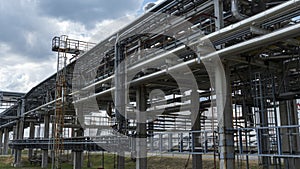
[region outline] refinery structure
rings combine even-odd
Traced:
[[[177,154],[191,156],[192,169],[202,169],[202,158],[209,157],[215,161],[215,168],[227,169],[251,167],[250,160],[255,159],[262,168],[297,168],[300,163],[300,101],[300,0],[223,0],[165,0],[147,10],[142,16],[97,44],[71,39],[65,35],[52,38],[52,51],[57,52],[57,72],[43,81],[26,93],[0,91],[0,153],[4,155],[12,154],[14,159],[13,166],[22,167],[22,151],[28,151],[28,159],[32,162],[37,162],[44,168],[60,169],[66,153],[72,153],[73,169],[81,169],[83,165],[83,157],[86,152],[108,152],[116,155],[116,169],[125,169],[125,157],[129,156],[136,160],[136,169],[147,169],[147,156],[155,154]]]

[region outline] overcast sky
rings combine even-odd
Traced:
[[[126,24],[132,21],[143,13],[143,8],[147,3],[157,1],[155,0],[0,0],[0,21],[1,25],[0,30],[0,91],[5,91],[26,92],[43,80],[48,77],[56,71],[56,54],[51,51],[51,41],[54,36],[67,35],[72,39],[76,39],[93,42],[100,42],[104,38],[116,31]]]

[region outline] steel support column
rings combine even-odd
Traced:
[[[20,118],[17,123],[16,133],[17,135],[16,134],[16,139],[22,140],[24,137],[24,119],[25,121],[24,117],[22,118]],[[22,154],[22,149],[16,149],[15,151],[14,166],[16,167],[20,167],[22,162],[21,156]],[[21,117],[22,117],[22,116],[25,112],[25,101],[23,98],[22,100],[19,104],[18,109],[18,116]]]
[[[136,102],[137,112],[136,116],[137,120],[137,125],[136,150],[137,152],[136,169],[146,169],[147,167],[147,138],[146,119],[146,118],[147,98],[145,86],[141,85],[143,86],[138,87],[136,97]]]
[[[74,154],[73,169],[82,169],[83,165],[83,152],[81,151],[75,151]]]
[[[44,136],[45,140],[47,138],[49,138],[49,134],[50,124],[49,118],[50,118],[48,114],[47,113],[44,117]],[[41,167],[43,168],[47,168],[48,166],[48,149],[44,149],[46,150],[42,150],[42,158]]]
[[[34,122],[30,122],[29,127],[29,139],[34,139],[35,133],[35,127]],[[32,159],[33,153],[33,149],[30,148],[28,151],[28,158],[29,160]]]
[[[118,152],[117,157],[117,169],[125,169],[125,154],[122,150],[121,152]]]
[[[24,135],[24,119],[20,119],[18,122],[16,133],[17,133],[17,139],[22,140]],[[15,153],[14,164],[15,167],[19,167],[21,166],[22,158],[21,160],[22,149],[15,149]]]
[[[122,49],[123,48],[120,42],[119,41],[119,36],[118,34],[116,39],[115,46],[115,82],[114,80],[115,86],[115,91],[114,95],[115,101],[115,111],[117,122],[117,128],[118,132],[125,134],[126,132],[125,116],[126,106],[126,102],[125,91],[126,89],[125,84],[126,86],[125,79],[126,73],[125,64],[121,64],[124,58],[124,53]],[[120,150],[117,155],[117,168],[120,169],[124,169],[125,167],[125,160],[124,156],[125,154],[120,148]]]
[[[214,13],[216,18],[215,21],[216,31],[219,30],[224,27],[223,12],[223,1],[221,0],[214,0]]]
[[[279,106],[280,112],[280,119],[281,125],[285,126],[292,125],[298,125],[297,109],[296,101],[294,100],[290,100],[286,101],[281,101]],[[299,130],[293,129],[283,128],[281,132],[286,134],[281,136],[282,144],[282,150],[283,154],[288,154],[299,153],[299,148],[300,150],[299,143],[300,139],[298,135],[295,135],[295,133],[299,133]],[[299,167],[300,163],[299,158],[284,158],[284,168],[295,169]]]
[[[230,76],[230,70],[228,65],[217,62],[215,68],[215,84],[216,102],[218,117],[219,148],[220,162],[220,169],[234,169],[235,167],[234,158],[235,160],[234,149],[234,143],[233,122],[232,97],[231,93]]]
[[[73,163],[74,165],[73,164],[73,169],[81,169],[83,166],[83,151],[74,151],[74,156]],[[84,136],[84,130],[85,129],[81,128],[77,130],[75,134],[76,134],[76,137],[80,137]],[[79,110],[82,111],[82,110],[83,109]]]
[[[199,93],[198,95],[197,91],[192,91],[191,96],[192,94],[192,98],[196,97],[198,102],[194,103],[192,102],[196,99],[191,99],[192,101],[191,105],[192,110],[191,108],[192,114],[191,112],[192,116],[193,114],[192,119],[196,121],[194,121],[192,127],[192,131],[200,131],[201,129],[201,123],[200,119],[201,115],[198,109],[197,111],[194,107],[197,107],[196,104],[199,104]],[[202,169],[202,155],[200,154],[193,154],[192,157],[192,169]],[[195,148],[199,147],[201,143],[200,144],[199,136],[200,138],[200,133],[193,133],[192,142],[193,140],[194,151],[198,151]]]
[[[8,128],[4,128],[4,136],[3,151],[3,155],[8,155],[8,149],[9,135],[9,129]]]
[[[0,129],[0,154],[2,154],[3,150],[3,131],[4,130]]]

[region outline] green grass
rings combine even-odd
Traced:
[[[188,160],[187,156],[175,157],[165,157],[153,156],[148,158],[148,169],[184,169],[187,163],[187,169],[192,169],[192,159]],[[91,166],[89,167],[87,166],[88,162],[87,154],[84,152],[84,160],[83,169],[97,169],[102,167],[102,154],[90,154],[90,162]],[[17,169],[11,166],[13,160],[12,156],[0,157],[0,169]],[[104,169],[114,169],[115,158],[116,158],[113,154],[109,154],[105,153],[104,164]],[[27,154],[23,154],[22,161],[22,167],[17,168],[24,169],[38,169],[42,168],[38,165],[30,164],[27,158]],[[214,169],[214,164],[212,159],[203,159],[203,169]],[[128,157],[125,157],[125,169],[135,169],[135,162]],[[62,169],[72,169],[73,165],[71,161],[71,156],[69,153],[68,157],[69,161],[62,163]],[[257,162],[251,162],[251,169],[259,169],[262,167],[258,167]],[[48,169],[51,169],[51,161],[49,157],[49,162]],[[245,163],[242,168],[245,169]],[[236,164],[236,168],[238,168],[237,166]]]

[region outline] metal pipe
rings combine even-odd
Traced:
[[[87,90],[99,84],[101,84],[107,81],[112,80],[115,76],[116,75],[112,75],[106,78],[101,80],[89,85],[90,86],[87,86],[79,90],[73,92],[68,95],[74,95],[80,93],[81,90]]]
[[[286,38],[292,35],[296,35],[300,33],[300,24],[296,24],[296,25],[291,26],[271,33],[266,35],[249,40],[220,50],[208,54],[202,57],[201,56],[201,60],[208,59],[218,56],[220,57],[223,56],[227,56],[235,54],[240,52],[241,51],[245,52],[253,49],[259,46],[260,45],[264,45],[273,42],[277,41],[283,38]],[[147,76],[144,76],[140,78],[134,80],[129,83],[133,84],[137,84],[142,81],[150,79],[157,76],[158,77],[164,74],[165,73],[167,73],[167,69],[165,69],[154,73]],[[186,65],[191,65],[197,63],[198,59],[192,59],[190,60],[168,68],[168,72],[182,67]]]
[[[300,33],[300,24],[298,24],[273,32],[269,34],[265,35],[234,45],[227,48],[222,49],[218,51],[213,52],[202,57],[201,56],[201,60],[213,58],[218,56],[221,57],[228,56],[239,53],[241,51],[245,52],[253,49],[259,46],[259,45],[263,45],[277,41],[281,39],[283,39],[293,35],[296,35]],[[168,68],[168,70],[166,69],[147,75],[137,79],[132,80],[130,83],[132,85],[137,85],[147,80],[149,80],[153,78],[154,77],[160,77],[165,74],[169,71],[175,70],[179,68],[181,68],[187,65],[192,65],[197,63],[199,59],[192,59],[190,60]],[[101,92],[81,99],[75,102],[81,102],[85,100],[99,96],[115,89],[116,88],[111,88],[109,89]],[[157,57],[154,58],[160,59],[164,57],[168,56],[173,53],[168,52]],[[179,47],[180,50],[184,47]],[[143,65],[145,64],[141,64],[141,66]],[[147,63],[149,62],[144,62]]]
[[[236,19],[241,20],[242,20],[248,17],[249,16],[244,15],[239,12],[239,9],[237,0],[231,0],[231,10],[232,14]]]
[[[21,116],[23,117],[28,114],[32,112],[36,111],[42,108],[54,103],[57,101],[61,100],[63,98],[58,98],[58,99],[51,101],[38,107],[33,109],[26,112],[22,115]]]
[[[203,40],[208,39],[212,41],[217,39],[220,38],[224,38],[224,36],[235,33],[235,31],[242,30],[242,28],[248,27],[255,23],[257,24],[267,19],[273,18],[276,14],[277,17],[278,15],[279,14],[283,12],[287,12],[299,7],[300,3],[300,0],[292,0],[287,2],[286,2],[276,6],[272,8],[253,16],[243,20],[239,22],[228,26],[218,31],[216,31],[200,39],[201,40]]]
[[[215,40],[219,38],[225,38],[223,37],[236,33],[234,32],[240,30],[243,28],[250,26],[254,23],[258,23],[266,19],[268,19],[276,14],[277,15],[282,12],[286,12],[291,10],[296,7],[300,5],[300,0],[294,0],[278,5],[273,8],[270,9],[251,17],[234,24],[226,27],[218,31],[212,33],[201,38],[200,37],[200,41],[206,41],[204,40],[208,39],[211,41]],[[166,57],[175,52],[185,49],[185,45],[179,47],[156,57],[152,57],[152,58],[145,61],[130,68],[128,69],[133,71],[133,70],[143,66],[146,64],[150,63],[155,60],[159,58]],[[100,84],[108,80],[112,79],[114,75],[111,76],[98,82],[96,82],[82,89],[83,90],[89,89],[90,88],[98,84]],[[76,91],[72,93],[69,95],[73,95],[78,93],[80,91]],[[193,43],[188,46],[194,45],[196,43]],[[85,53],[88,54],[89,52]]]
[[[0,126],[0,128],[4,128],[11,125],[16,123],[17,121],[18,120],[13,120],[15,121],[12,121],[3,125]]]

